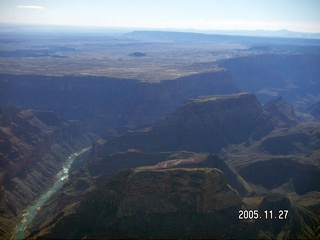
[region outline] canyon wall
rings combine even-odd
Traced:
[[[250,139],[256,140],[266,135],[274,129],[273,124],[264,111],[254,95],[249,93],[242,93],[230,95],[204,97],[188,101],[174,112],[150,128],[146,128],[135,131],[129,131],[120,136],[113,137],[105,141],[103,151],[107,154],[134,149],[149,152],[173,151],[184,150],[198,152],[210,152],[217,153],[229,144],[237,144],[242,143]]]
[[[15,107],[0,108],[0,209],[1,213],[0,218],[0,236],[5,239],[10,238],[11,231],[19,220],[18,216],[24,208],[39,197],[54,181],[54,177],[61,168],[62,164],[70,154],[74,152],[90,145],[95,136],[88,133],[80,122],[76,121],[67,121],[62,119],[50,111],[28,110],[22,110]]]
[[[247,56],[233,58],[221,61],[220,65],[228,70],[232,76],[235,83],[242,91],[254,92],[262,103],[269,101],[281,96],[292,104],[297,109],[304,111],[313,104],[319,100],[320,84],[320,70],[319,66],[320,62],[320,57],[319,50],[310,48],[310,52],[306,53],[307,49],[306,46],[304,50],[298,49],[288,49],[281,53],[276,53],[272,51],[268,53],[258,54],[254,54]],[[275,48],[281,48],[281,46],[275,46]]]
[[[197,237],[204,238],[215,236],[220,238],[234,236],[233,226],[237,224],[237,210],[242,201],[238,193],[228,186],[222,172],[216,169],[185,169],[157,170],[125,170],[121,172],[111,180],[101,189],[90,192],[83,200],[67,210],[61,211],[59,216],[55,217],[51,223],[40,230],[32,232],[29,237],[33,239],[38,237],[53,238],[98,238],[102,236],[106,238],[190,238]],[[229,217],[225,217],[226,213]]]
[[[264,238],[317,238],[319,218],[312,211],[318,208],[319,168],[316,162],[319,141],[318,126],[295,126],[294,117],[291,107],[280,99],[267,105],[264,109],[252,93],[239,94],[207,96],[190,100],[153,126],[130,131],[106,138],[101,138],[94,143],[91,154],[83,163],[72,169],[68,183],[44,205],[28,230],[29,238],[60,238],[66,236],[72,238],[149,238],[178,237],[193,238]],[[246,210],[259,209],[261,218],[248,221],[239,220],[239,209]],[[290,214],[285,220],[264,218],[264,211],[278,213],[280,209],[286,209]],[[300,140],[294,137],[299,128],[304,137]],[[210,178],[212,182],[206,181],[206,177],[212,174],[220,177]],[[303,147],[304,151],[295,152],[295,146]],[[278,144],[281,139],[289,151]],[[304,147],[301,143],[304,139],[309,139]],[[281,152],[272,152],[274,148]],[[281,127],[288,124],[289,128]],[[310,199],[304,195],[310,194]],[[207,200],[211,204],[204,204]]]
[[[60,77],[29,75],[0,75],[0,104],[4,105],[13,104],[25,108],[30,108],[53,111],[62,116],[68,119],[75,119],[85,121],[90,130],[100,135],[106,135],[111,128],[122,127],[127,125],[134,126],[147,124],[151,124],[161,119],[183,104],[186,99],[193,98],[204,95],[236,93],[238,90],[233,84],[231,77],[227,71],[217,71],[215,72],[202,73],[171,80],[163,81],[156,83],[151,83],[128,79],[118,79],[105,77],[85,76],[81,77],[77,76],[66,76]]]

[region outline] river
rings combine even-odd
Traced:
[[[70,166],[76,158],[78,156],[86,151],[90,149],[90,146],[89,148],[85,148],[69,156],[68,158],[63,165],[63,169],[57,174],[57,179],[56,181],[50,189],[42,195],[34,205],[30,206],[29,206],[24,210],[22,215],[23,219],[20,224],[16,226],[14,239],[22,239],[26,236],[24,236],[26,227],[31,223],[35,216],[37,212],[43,205],[55,192],[61,188],[64,183],[65,180],[68,179]]]

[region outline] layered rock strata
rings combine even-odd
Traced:
[[[29,237],[34,238],[40,237],[51,238],[137,238],[167,238],[190,237],[228,237],[229,231],[237,221],[237,210],[242,202],[238,193],[228,186],[223,174],[219,169],[168,169],[166,170],[126,170],[121,172],[101,189],[90,193],[80,202],[66,209],[47,226],[45,226],[39,231],[32,232]]]
[[[145,124],[152,124],[174,111],[177,107],[181,106],[186,99],[193,98],[204,95],[236,93],[239,90],[233,84],[232,79],[227,71],[216,71],[197,74],[179,78],[175,80],[166,80],[155,83],[142,82],[137,80],[129,79],[120,79],[104,77],[84,76],[61,76],[61,77],[26,75],[0,75],[0,104],[15,104],[25,108],[30,108],[55,111],[58,114],[68,119],[76,119],[85,121],[90,129],[100,135],[106,135],[111,128],[122,127],[128,125],[133,126],[137,126]]]
[[[106,141],[99,143],[100,153],[106,155],[117,152],[125,151],[129,149],[136,149],[147,152],[155,152],[185,150],[196,152],[212,152],[216,153],[229,144],[239,144],[250,140],[256,140],[266,135],[274,129],[274,125],[262,108],[254,95],[249,93],[243,93],[230,95],[204,97],[188,101],[183,106],[179,108],[172,114],[168,116],[157,124],[150,128],[146,128],[136,131],[130,131],[120,136],[111,138]],[[99,152],[97,148],[95,152]]]
[[[294,111],[293,106],[287,103],[284,99],[281,97],[269,102],[263,106],[264,111],[268,112],[271,116],[271,118],[274,124],[278,127],[285,127],[287,128],[296,126],[298,123],[297,118]]]
[[[10,238],[11,232],[19,219],[19,215],[23,209],[33,201],[53,183],[55,174],[61,169],[62,164],[71,153],[85,147],[90,145],[94,137],[85,130],[83,125],[77,121],[66,121],[57,116],[52,112],[46,111],[26,110],[22,110],[15,107],[0,108],[0,187],[0,208],[1,212],[0,217],[0,236],[6,239]]]

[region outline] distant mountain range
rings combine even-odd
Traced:
[[[74,26],[70,26],[48,25],[37,25],[15,24],[6,24],[0,23],[0,32],[16,32],[14,31],[23,32],[33,31],[40,32],[56,32],[87,33],[112,34],[120,34],[135,31],[168,32],[184,32],[193,33],[214,34],[219,35],[242,36],[271,37],[290,38],[303,38],[320,39],[320,32],[316,33],[290,31],[286,29],[278,30],[274,31],[270,30],[260,30],[262,29],[254,30],[200,30],[191,28],[189,29],[170,29],[162,28],[164,29],[154,28],[140,28],[118,27],[102,27]]]
[[[320,33],[314,33],[302,32],[290,31],[286,29],[281,29],[283,30],[270,31],[272,30],[208,30],[204,31],[194,30],[192,32],[202,33],[213,34],[229,35],[242,36],[252,36],[267,37],[271,37],[292,38],[320,38]]]

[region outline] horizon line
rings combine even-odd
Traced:
[[[173,31],[171,32],[179,31],[177,32],[185,31],[189,31],[193,32],[195,31],[199,33],[212,32],[246,32],[250,33],[262,31],[265,32],[275,33],[280,32],[284,32],[300,34],[306,34],[315,35],[320,34],[320,32],[313,32],[297,31],[284,28],[275,29],[269,30],[271,29],[259,29],[261,28],[253,29],[213,29],[189,28],[163,27],[143,27],[135,26],[137,27],[131,26],[117,26],[107,25],[103,26],[99,25],[72,25],[56,24],[22,23],[0,22],[0,27],[8,26],[17,27],[36,27],[40,28],[44,27],[59,28],[70,28],[81,29],[79,28],[88,29],[116,29],[123,30],[125,29],[135,31],[139,30],[152,31]]]

